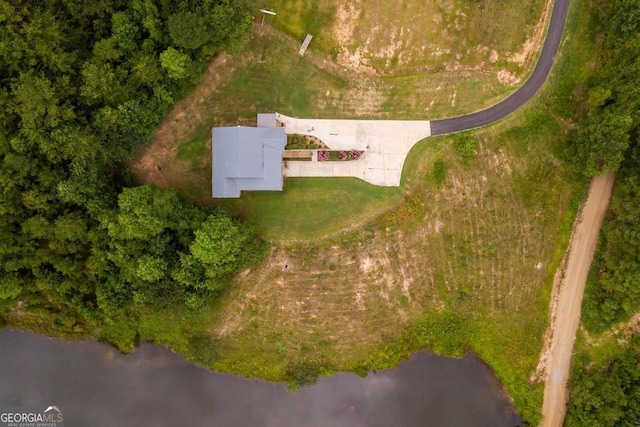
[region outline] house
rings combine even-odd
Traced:
[[[281,191],[283,187],[283,175],[282,156],[287,138],[283,127],[276,127],[276,114],[258,114],[258,127],[247,127],[241,126],[212,128],[212,198],[235,198],[240,197],[241,191]]]

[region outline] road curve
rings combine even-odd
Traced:
[[[539,59],[531,75],[524,85],[506,99],[495,105],[484,110],[469,114],[455,117],[431,121],[431,134],[435,136],[462,131],[479,127],[496,121],[510,114],[530,100],[542,86],[546,80],[550,72],[562,38],[569,6],[569,0],[555,0],[549,27]]]

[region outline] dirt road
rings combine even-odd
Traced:
[[[562,427],[566,411],[567,387],[573,346],[580,318],[581,304],[587,277],[597,242],[601,226],[611,195],[614,179],[611,173],[592,180],[587,200],[581,212],[574,230],[564,278],[562,282],[557,305],[557,315],[553,320],[550,356],[547,365],[541,427]]]

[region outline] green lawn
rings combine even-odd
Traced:
[[[371,219],[372,215],[378,214],[398,204],[402,199],[399,188],[374,186],[356,178],[286,178],[283,192],[247,192],[239,199],[230,199],[220,200],[215,203],[253,226],[259,234],[271,240],[312,239],[326,237],[346,228],[352,227]]]
[[[208,154],[206,144],[208,137],[203,138],[198,136],[185,143],[181,144],[178,148],[175,158],[178,161],[188,161],[193,168],[197,168],[199,164],[201,164],[204,158],[206,158]]]

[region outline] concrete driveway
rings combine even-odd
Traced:
[[[314,152],[313,161],[285,161],[284,176],[291,177],[356,177],[372,184],[383,186],[399,186],[404,162],[411,148],[419,141],[431,135],[430,121],[374,120],[297,119],[276,113],[277,120],[284,124],[286,134],[312,135],[324,142],[332,150],[350,150],[354,149],[365,151],[361,158],[355,161],[328,161],[318,162]]]

